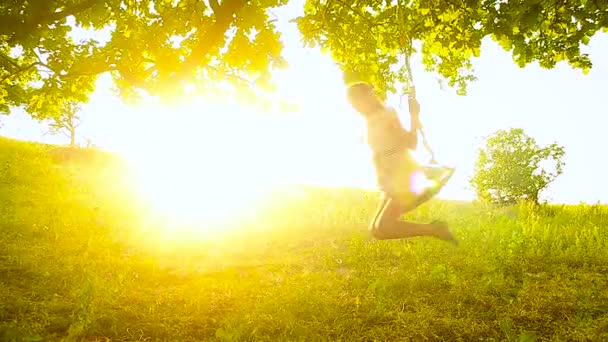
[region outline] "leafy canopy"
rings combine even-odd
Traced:
[[[0,3],[0,112],[7,112],[10,106],[25,106],[27,111],[41,118],[60,114],[64,101],[86,102],[100,73],[110,72],[121,96],[127,100],[134,99],[143,93],[164,98],[177,98],[185,93],[203,94],[208,96],[244,94],[249,99],[260,99],[260,92],[273,89],[270,70],[285,66],[280,35],[268,10],[287,4],[288,0],[155,0],[56,0],[50,1],[11,0]],[[318,45],[330,51],[334,59],[348,74],[375,83],[382,94],[396,91],[396,85],[408,80],[406,69],[399,66],[400,52],[413,52],[412,42],[420,42],[423,62],[428,71],[436,72],[460,93],[465,94],[467,83],[475,79],[470,58],[479,55],[482,38],[490,36],[510,52],[520,67],[535,60],[548,69],[563,60],[586,72],[592,65],[590,58],[579,49],[597,30],[608,27],[608,2],[599,0],[513,0],[432,0],[390,1],[368,0],[306,0],[304,15],[296,20],[304,41],[309,46]],[[75,38],[71,27],[110,32],[109,42]]]
[[[482,38],[489,36],[511,53],[515,62],[521,67],[536,60],[543,68],[553,68],[559,61],[566,61],[575,68],[581,69],[586,73],[592,66],[589,56],[581,52],[580,45],[587,44],[596,31],[608,28],[608,2],[600,0],[449,0],[403,0],[391,1],[369,0],[306,0],[304,15],[298,18],[297,22],[305,43],[309,46],[318,45],[327,50],[345,72],[345,81],[350,81],[349,76],[374,83],[382,94],[396,91],[396,84],[407,82],[408,76],[405,68],[398,65],[400,53],[415,52],[410,42],[420,42],[422,61],[427,71],[435,72],[461,95],[466,94],[466,85],[475,79],[471,62],[472,56],[479,56]]]
[[[538,204],[540,192],[545,189],[553,180],[563,172],[564,163],[562,159],[565,153],[564,148],[554,143],[545,147],[540,147],[533,138],[525,134],[523,129],[513,129],[507,130],[500,130],[488,137],[485,147],[479,150],[478,158],[475,167],[474,176],[470,179],[470,183],[476,191],[479,198],[490,202],[504,205],[513,204],[520,200],[528,200]],[[552,161],[554,165],[553,170],[542,165]]]
[[[279,33],[267,10],[285,4],[288,0],[261,0],[257,1],[237,0],[211,1],[186,0],[79,0],[47,1],[14,0],[0,2],[0,112],[7,112],[10,106],[24,105],[27,111],[42,118],[60,114],[64,101],[86,102],[94,89],[97,75],[110,71],[121,97],[132,100],[142,93],[167,99],[182,95],[187,91],[214,97],[218,92],[235,95],[235,89],[273,89],[269,69],[285,67]],[[84,29],[110,31],[110,40],[104,43],[91,39],[76,39],[70,34],[71,24]]]

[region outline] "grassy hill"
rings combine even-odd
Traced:
[[[72,151],[63,148],[0,138],[0,340],[7,341],[479,341],[608,341],[608,208],[599,206],[546,206],[537,211],[526,207],[499,209],[465,203],[433,201],[407,217],[416,220],[444,219],[450,221],[461,243],[459,247],[423,237],[406,241],[373,241],[365,230],[375,206],[376,195],[351,189],[294,188],[278,191],[237,220],[228,223],[212,238],[176,226],[154,214],[133,188],[133,176],[120,158],[95,150]]]

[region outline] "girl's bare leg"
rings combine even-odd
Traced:
[[[427,224],[414,222],[400,221],[399,219],[404,213],[414,209],[412,205],[403,205],[389,196],[383,196],[379,205],[376,213],[370,225],[370,231],[373,237],[381,240],[406,238],[418,236],[429,236],[456,243],[456,239],[450,231],[448,225],[440,222]]]

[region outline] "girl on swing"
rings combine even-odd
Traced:
[[[410,96],[408,101],[411,118],[411,130],[407,131],[402,125],[395,111],[386,107],[382,101],[376,96],[372,87],[366,83],[357,83],[348,87],[347,95],[351,106],[367,120],[367,140],[373,154],[373,160],[376,171],[377,183],[382,193],[380,203],[369,227],[371,235],[375,238],[381,240],[406,238],[418,236],[430,236],[457,244],[457,241],[445,222],[435,221],[429,224],[403,221],[398,220],[402,215],[414,209],[417,205],[416,201],[418,197],[412,190],[412,180],[415,173],[422,169],[410,155],[409,150],[415,150],[417,145],[417,139],[419,104],[414,97]]]

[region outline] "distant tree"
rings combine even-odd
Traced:
[[[488,137],[485,147],[480,149],[474,171],[474,176],[469,180],[479,199],[503,205],[513,204],[520,200],[527,200],[539,204],[539,194],[558,176],[562,174],[564,163],[562,159],[565,154],[564,148],[554,143],[544,147],[540,147],[533,138],[525,134],[523,129],[515,128],[508,130],[499,130]],[[554,167],[550,168],[541,164],[554,161]]]
[[[70,146],[72,147],[76,146],[75,139],[76,141],[76,129],[80,124],[80,112],[81,108],[80,104],[74,101],[64,102],[63,112],[48,119],[49,127],[49,133],[54,134],[62,134],[70,139]]]

